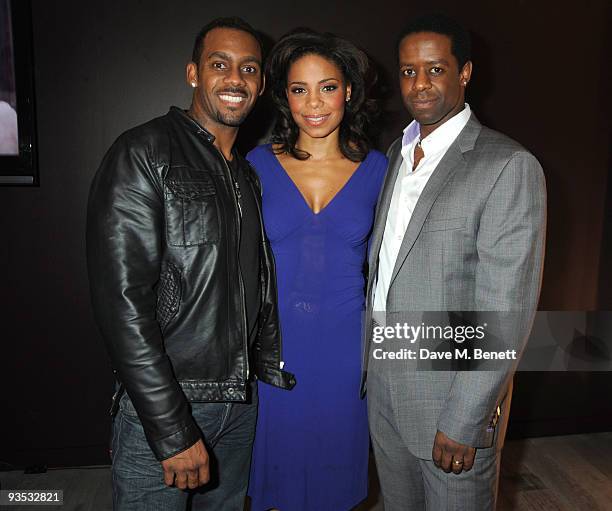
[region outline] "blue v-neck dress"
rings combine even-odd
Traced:
[[[297,386],[290,392],[259,383],[259,411],[249,491],[253,511],[277,508],[283,511],[338,511],[349,510],[367,496],[368,436],[366,404],[359,396],[362,313],[364,309],[364,262],[377,199],[387,165],[386,157],[378,151],[371,151],[331,202],[316,215],[267,144],[251,151],[247,157],[256,170],[262,182],[264,223],[276,261],[280,316],[283,339],[283,357],[286,369],[296,374]]]

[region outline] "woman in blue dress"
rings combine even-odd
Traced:
[[[388,161],[382,153],[372,150],[366,134],[374,108],[367,95],[368,58],[350,42],[329,34],[301,30],[282,38],[273,49],[268,63],[268,82],[278,113],[271,144],[257,147],[247,157],[259,175],[262,183],[264,222],[276,261],[284,362],[299,382],[290,393],[265,385],[259,385],[260,404],[249,491],[253,511],[276,509],[283,511],[341,511],[351,509],[367,496],[369,442],[365,401],[359,398],[361,350],[361,318],[364,307],[364,264],[376,203]]]

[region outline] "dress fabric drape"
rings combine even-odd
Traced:
[[[274,507],[284,511],[340,511],[352,508],[367,496],[368,438],[366,402],[359,397],[362,313],[364,309],[364,263],[378,195],[388,162],[381,152],[371,151],[330,203],[317,214],[312,211],[298,189],[273,153],[270,144],[252,150],[247,157],[255,168],[262,182],[264,222],[276,262],[280,316],[283,339],[283,357],[286,369],[296,374],[297,386],[289,392],[263,384],[259,385],[260,405],[254,449],[249,493],[253,511],[262,511]]]

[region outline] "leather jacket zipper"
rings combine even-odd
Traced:
[[[244,285],[241,268],[239,262],[239,256],[241,236],[241,231],[242,209],[241,202],[242,196],[239,185],[232,175],[228,165],[227,161],[219,149],[213,143],[213,146],[221,158],[229,180],[233,184],[232,197],[234,203],[236,215],[236,226],[238,235],[238,239],[236,255],[236,259],[238,263],[238,271],[240,298],[242,309],[243,335],[245,355],[246,377],[245,382],[248,382],[250,372],[249,361],[248,336],[248,325],[246,315],[246,309]]]
[[[236,199],[237,199],[237,205],[239,210],[240,218],[242,218],[242,207],[241,202],[242,196],[240,188],[239,183],[232,177]]]

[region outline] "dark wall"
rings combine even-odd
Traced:
[[[366,1],[254,2],[226,2],[134,0],[88,2],[32,0],[40,170],[40,188],[0,188],[0,205],[2,289],[0,300],[2,350],[0,360],[2,375],[0,461],[18,466],[42,461],[53,465],[106,463],[105,444],[109,429],[107,411],[112,384],[109,365],[90,311],[84,252],[85,211],[89,183],[106,149],[121,131],[166,112],[169,104],[188,106],[190,92],[184,80],[184,67],[190,55],[193,37],[202,24],[219,15],[241,14],[273,39],[298,24],[344,35],[368,50],[380,68],[387,113],[379,145],[384,149],[408,121],[397,95],[393,44],[403,22],[418,11],[405,2]],[[601,257],[608,244],[601,244],[605,232],[610,235],[610,221],[604,224],[610,162],[609,75],[604,74],[609,62],[610,36],[606,33],[607,1],[582,2],[575,10],[550,2],[506,1],[503,5],[485,0],[460,2],[428,2],[428,8],[444,11],[461,19],[474,34],[474,73],[467,99],[483,122],[518,139],[542,161],[547,177],[549,196],[549,232],[541,308],[552,310],[596,310],[611,284]],[[609,396],[612,386],[609,374],[520,374],[516,385],[515,420],[529,434],[612,428]],[[243,130],[243,140],[253,140],[263,132],[268,113],[260,109]],[[576,395],[571,409],[562,403],[567,392]],[[595,414],[600,419],[596,427],[591,419]]]

